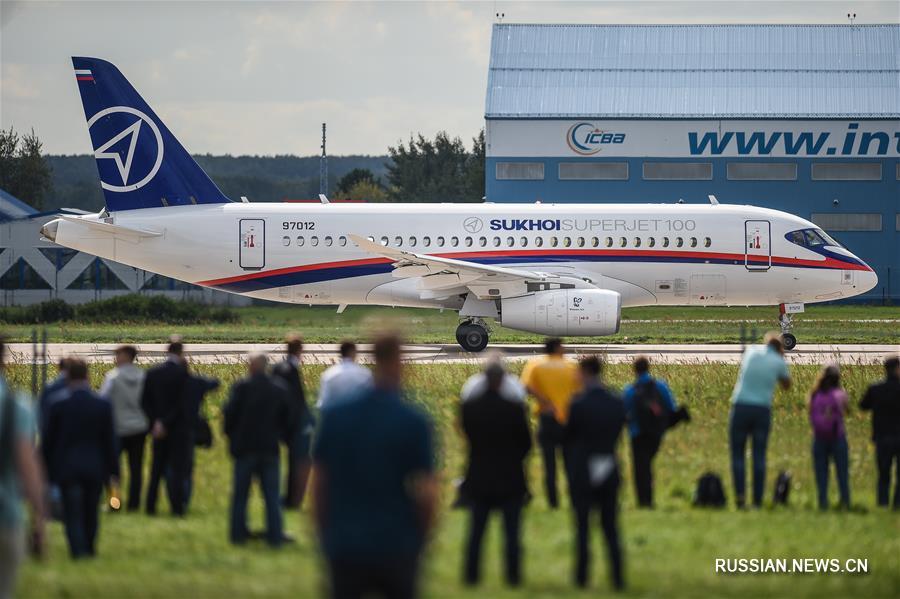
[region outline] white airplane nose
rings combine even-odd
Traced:
[[[878,280],[878,276],[871,268],[866,265],[869,270],[858,272],[857,286],[860,293],[864,293],[876,287]]]

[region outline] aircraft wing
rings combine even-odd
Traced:
[[[350,238],[361,248],[371,253],[386,257],[394,262],[393,276],[397,278],[419,277],[419,288],[423,298],[435,298],[470,291],[480,298],[517,296],[533,290],[528,284],[546,284],[548,289],[552,287],[594,287],[582,280],[546,272],[481,264],[468,261],[417,253],[384,246],[360,235],[349,234]]]

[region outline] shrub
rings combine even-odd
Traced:
[[[70,320],[75,316],[75,311],[74,307],[68,304],[64,300],[58,299],[50,300],[28,306],[24,309],[28,323],[35,323],[54,322]]]
[[[182,324],[211,322],[216,323],[235,322],[239,317],[233,309],[227,307],[207,305],[192,301],[177,301],[164,296],[146,296],[130,294],[89,302],[79,306],[73,306],[60,299],[55,299],[24,307],[16,306],[0,308],[0,322],[11,324],[44,324],[62,321],[76,321],[86,323],[149,323]]]

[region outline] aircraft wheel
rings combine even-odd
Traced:
[[[784,333],[782,336],[782,340],[784,348],[787,351],[793,350],[797,344],[797,340],[795,336],[791,333]]]
[[[488,344],[488,331],[482,325],[467,323],[459,326],[456,332],[457,339],[462,348],[466,351],[475,353],[483,351]]]

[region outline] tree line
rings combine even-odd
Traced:
[[[484,196],[484,130],[474,137],[470,148],[458,137],[452,137],[441,130],[432,139],[420,134],[389,148],[386,156],[329,156],[328,161],[330,198],[374,202],[481,202]],[[40,210],[51,210],[65,207],[99,211],[105,205],[92,155],[43,155],[41,141],[33,131],[24,136],[10,130],[0,130],[0,188]],[[236,199],[244,195],[254,203],[316,198],[319,192],[319,157],[283,155],[271,156],[220,156],[206,154],[193,156],[226,196]]]

